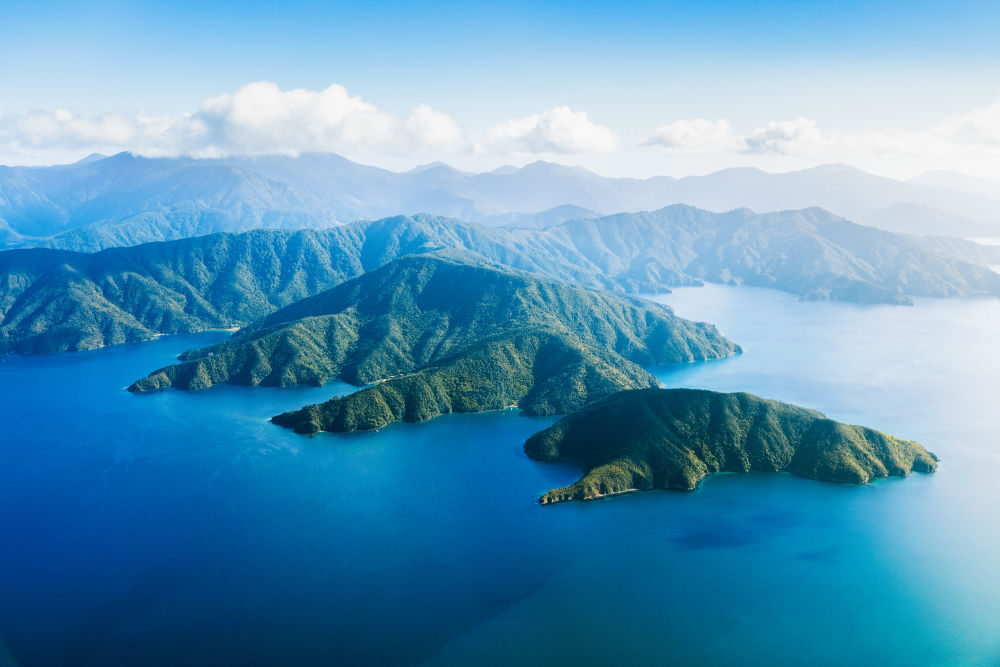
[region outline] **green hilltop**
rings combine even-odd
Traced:
[[[447,254],[404,257],[331,289],[283,308],[217,345],[184,353],[179,363],[158,370],[133,384],[129,390],[139,392],[164,388],[201,389],[218,383],[285,386],[297,384],[319,385],[338,377],[356,385],[379,383],[347,397],[280,416],[275,421],[303,432],[376,428],[400,419],[420,420],[451,411],[478,411],[518,405],[535,414],[562,413],[581,407],[588,401],[625,389],[656,386],[655,378],[638,366],[719,358],[740,352],[738,347],[720,335],[713,326],[677,318],[667,306],[507,272]]]
[[[656,379],[637,365],[617,355],[586,348],[568,336],[543,329],[531,329],[500,336],[473,346],[422,370],[386,380],[358,392],[276,416],[271,421],[300,433],[339,432],[377,429],[397,421],[421,421],[451,412],[477,412],[518,406],[527,414],[544,415],[567,413],[581,408],[589,402],[625,389],[658,386]]]
[[[969,242],[940,243],[863,227],[816,208],[759,215],[745,209],[718,214],[685,206],[672,206],[658,211],[570,221],[543,229],[498,229],[432,216],[397,217],[313,231],[260,230],[238,234],[220,234],[106,250],[92,254],[43,249],[0,251],[0,351],[26,354],[78,350],[209,328],[244,326],[294,302],[319,293],[401,257],[448,248],[473,254],[492,264],[590,288],[635,294],[669,291],[669,287],[719,282],[777,288],[809,299],[908,304],[910,296],[1000,295],[1000,276],[984,265],[983,249]]]
[[[938,459],[919,445],[868,428],[836,422],[815,411],[742,393],[729,394],[689,389],[646,389],[623,392],[594,403],[530,437],[524,447],[530,457],[546,461],[564,459],[581,463],[585,476],[570,486],[549,491],[539,501],[549,503],[578,499],[592,499],[631,491],[657,488],[691,490],[705,477],[716,472],[787,471],[817,480],[861,484],[889,476],[906,476],[910,471],[933,472]]]

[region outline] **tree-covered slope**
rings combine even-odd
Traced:
[[[585,477],[568,487],[550,491],[540,498],[542,503],[595,498],[628,491],[658,488],[693,489],[701,479],[715,472],[786,471],[820,480],[861,484],[888,476],[905,476],[911,471],[932,472],[938,459],[917,443],[902,440],[868,428],[836,422],[815,411],[742,393],[730,394],[688,389],[648,389],[620,393],[595,403],[527,439],[524,451],[533,458],[549,461],[564,459],[581,463]]]
[[[592,220],[571,221],[536,234],[533,239],[545,239],[546,247],[566,252],[596,269],[596,273],[628,290],[641,291],[701,281],[744,284],[779,289],[812,300],[835,300],[877,303],[910,303],[910,296],[950,297],[977,294],[1000,295],[1000,276],[985,266],[958,259],[950,248],[936,251],[931,244],[919,239],[859,225],[816,208],[759,215],[745,209],[719,214],[683,206],[675,206],[649,213],[623,214]],[[973,257],[966,246],[964,255]]]
[[[671,287],[713,280],[777,288],[808,298],[905,304],[910,296],[950,296],[1000,293],[1000,276],[984,266],[957,258],[991,258],[980,246],[942,246],[938,253],[932,243],[856,225],[815,208],[760,216],[743,209],[720,215],[680,205],[654,212],[572,221],[544,229],[499,229],[428,216],[400,217],[315,231],[257,231],[240,234],[222,234],[108,250],[91,254],[41,249],[0,251],[0,350],[27,353],[83,349],[150,338],[156,334],[245,325],[299,299],[312,295],[404,256],[447,247],[475,254],[491,263],[589,287],[632,293],[665,291]]]
[[[545,415],[570,412],[581,408],[592,400],[626,389],[658,386],[657,380],[634,363],[617,355],[586,347],[566,335],[543,330],[522,330],[485,341],[419,371],[386,380],[358,392],[276,416],[271,421],[301,433],[324,431],[337,432],[377,429],[397,421],[421,421],[452,412],[476,412],[518,406],[528,414]]]
[[[637,363],[652,364],[719,358],[739,350],[710,325],[685,321],[658,304],[593,291],[439,256],[423,255],[402,258],[320,294],[289,305],[241,331],[221,344],[185,353],[181,362],[157,371],[133,384],[133,391],[153,390],[168,386],[194,390],[221,383],[257,385],[321,384],[337,376],[356,384],[365,384],[400,374],[416,372],[503,334],[540,330],[566,335],[583,347],[613,353]]]
[[[450,244],[451,236],[445,225],[433,225],[410,219],[390,219],[313,232],[258,231],[241,234],[223,234],[109,250],[91,254],[39,249],[0,251],[0,352],[36,353],[91,349],[105,345],[149,339],[156,335],[245,325],[297,300],[322,291],[403,255],[424,252]]]

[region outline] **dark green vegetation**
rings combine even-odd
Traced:
[[[593,399],[604,397],[626,388],[656,387],[656,379],[638,366],[616,354],[585,348],[567,335],[535,329],[500,336],[472,346],[422,370],[387,380],[356,393],[274,417],[272,421],[300,433],[331,432],[377,429],[397,421],[422,421],[450,412],[476,412],[518,406],[528,414],[541,415],[565,413],[581,408]]]
[[[156,335],[243,326],[302,298],[313,295],[403,256],[450,246],[462,246],[462,225],[453,230],[450,221],[398,218],[339,227],[320,232],[255,231],[237,235],[221,234],[127,248],[116,248],[91,254],[39,249],[0,252],[0,353],[11,351],[25,354],[92,349],[105,345],[150,339]]]
[[[300,431],[373,429],[399,419],[420,420],[453,410],[478,411],[520,404],[531,413],[546,414],[564,412],[621,389],[656,386],[656,380],[636,364],[656,364],[720,358],[740,351],[710,325],[682,320],[664,306],[505,272],[487,266],[459,261],[446,254],[403,258],[320,294],[295,303],[238,332],[224,343],[186,353],[181,362],[157,371],[133,384],[131,391],[148,391],[170,386],[195,390],[219,383],[266,385],[321,384],[337,376],[356,385],[389,379],[349,397],[287,415],[277,420]]]
[[[740,283],[781,289],[809,299],[832,299],[865,302],[906,303],[909,295],[946,297],[974,294],[1000,294],[1000,276],[975,262],[987,259],[977,245],[954,243],[937,251],[931,242],[859,226],[818,209],[758,215],[744,209],[720,215],[680,205],[654,212],[571,221],[544,229],[500,229],[427,216],[389,218],[317,231],[264,231],[215,235],[86,254],[44,249],[0,251],[0,352],[35,353],[87,349],[166,334],[245,325],[297,300],[320,292],[402,256],[444,248],[463,250],[498,265],[595,288],[632,293],[665,291],[670,287],[707,281]]]
[[[657,488],[692,489],[705,477],[715,472],[786,471],[820,480],[861,484],[889,476],[906,476],[910,471],[933,472],[938,459],[916,443],[899,439],[865,427],[844,424],[828,419],[819,412],[742,393],[730,394],[688,389],[647,389],[620,393],[593,404],[531,437],[525,444],[525,453],[534,458],[549,461],[564,459],[581,462],[585,477],[571,486],[550,491],[541,497],[542,503],[595,498],[624,492]]]

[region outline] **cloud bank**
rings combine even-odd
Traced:
[[[730,124],[725,118],[712,121],[705,119],[678,120],[659,128],[645,143],[674,153],[742,153],[746,154],[826,157],[830,159],[853,155],[921,155],[925,156],[996,155],[1000,152],[1000,102],[953,116],[934,126],[922,131],[882,131],[846,132],[824,131],[815,120],[802,117],[785,121],[771,121],[742,136],[733,132]]]
[[[90,118],[78,118],[68,111],[34,112],[0,120],[0,140],[12,147],[38,149],[76,147],[123,149],[150,156],[178,156],[213,157],[232,154],[297,153],[309,151],[340,151],[363,150],[397,153],[422,151],[459,152],[470,149],[469,141],[453,117],[425,105],[417,106],[406,118],[388,114],[336,84],[318,92],[304,89],[282,90],[273,82],[256,82],[244,86],[235,92],[206,100],[197,112],[172,116],[158,116],[142,112],[134,114],[110,113]]]
[[[606,153],[614,151],[618,146],[618,137],[608,128],[591,122],[585,112],[574,112],[569,107],[561,106],[545,112],[506,122],[487,131],[482,149],[511,154],[562,153]]]
[[[152,157],[194,156],[199,157],[264,154],[297,154],[305,152],[365,152],[391,155],[493,153],[512,155],[585,153],[606,153],[616,149],[619,140],[609,128],[591,122],[586,114],[563,106],[517,119],[512,119],[487,129],[482,136],[470,136],[450,114],[420,104],[406,116],[392,115],[336,84],[318,92],[306,89],[283,90],[273,83],[263,81],[245,85],[233,93],[210,98],[195,112],[175,115],[112,112],[90,117],[79,117],[67,110],[9,115],[0,120],[0,149],[10,154],[26,154],[68,150],[106,152],[125,150]]]
[[[501,119],[473,134],[449,113],[421,103],[406,114],[393,114],[335,84],[321,90],[281,89],[277,84],[264,81],[246,84],[233,92],[209,98],[193,111],[177,114],[111,112],[83,117],[65,109],[0,116],[0,164],[35,164],[71,161],[91,152],[112,153],[124,150],[151,157],[218,157],[237,155],[334,152],[375,163],[409,164],[430,159],[477,162],[481,165],[506,157],[561,156],[593,166],[640,164],[653,174],[673,156],[675,165],[704,165],[714,169],[737,164],[803,165],[837,161],[867,164],[896,164],[904,171],[948,164],[959,169],[978,160],[989,171],[1000,171],[1000,103],[978,107],[917,131],[892,129],[848,132],[824,127],[816,120],[804,117],[770,120],[738,132],[730,118],[671,119],[643,139],[641,134],[624,140],[616,131],[591,119],[586,112],[561,106],[515,118]]]
[[[656,145],[673,151],[699,153],[722,152],[741,149],[740,140],[733,134],[728,120],[720,119],[714,121],[701,118],[687,120],[678,120],[658,128],[653,136],[647,140],[646,145]]]

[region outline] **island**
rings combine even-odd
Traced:
[[[447,251],[404,257],[315,296],[298,301],[241,330],[224,343],[184,353],[180,362],[156,371],[132,384],[129,391],[142,392],[172,387],[196,391],[218,383],[283,386],[301,384],[320,385],[334,378],[367,388],[351,395],[275,417],[274,422],[303,433],[376,429],[398,420],[419,421],[452,411],[482,411],[518,405],[531,414],[559,414],[579,409],[589,402],[622,390],[659,386],[655,378],[640,366],[717,359],[742,351],[710,325],[678,318],[666,305],[578,287],[499,269],[469,256]]]
[[[624,389],[659,386],[657,380],[639,366],[619,356],[582,345],[569,336],[539,328],[493,338],[422,370],[386,380],[358,392],[273,417],[272,422],[304,434],[378,429],[397,421],[418,422],[451,412],[478,412],[515,407],[530,415],[562,414],[579,409],[592,400],[613,394]]]
[[[907,476],[911,471],[934,472],[938,458],[920,445],[869,428],[836,422],[816,411],[743,393],[722,393],[705,390],[653,388],[622,392],[600,400],[530,437],[523,447],[529,457],[543,461],[569,460],[581,464],[585,476],[572,485],[545,493],[539,500],[544,504],[580,499],[587,500],[653,488],[691,490],[705,477],[718,472],[783,471],[822,481],[859,484],[891,476]]]

